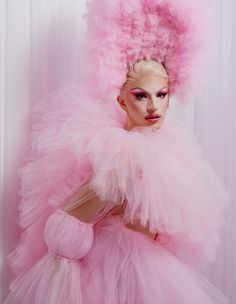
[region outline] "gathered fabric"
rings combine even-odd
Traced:
[[[228,189],[204,158],[196,137],[184,124],[166,117],[160,129],[149,127],[135,127],[129,131],[124,129],[124,115],[118,115],[116,103],[108,105],[101,102],[94,103],[80,92],[79,86],[69,85],[58,92],[44,98],[33,110],[33,122],[31,136],[32,146],[25,163],[18,172],[21,183],[21,197],[18,223],[21,230],[21,237],[15,249],[9,254],[8,258],[12,273],[9,296],[4,304],[60,304],[103,303],[152,304],[156,303],[171,304],[226,304],[229,300],[199,273],[205,264],[214,261],[220,241],[220,233],[225,221],[224,214],[230,200],[230,194]],[[91,223],[82,224],[77,219],[66,212],[70,207],[98,199],[104,201],[104,209],[100,212],[96,213]],[[130,229],[126,224],[137,221],[144,226],[149,225],[150,232],[170,236],[167,242],[159,242],[140,232]],[[122,205],[124,212],[120,217],[112,215],[110,211]],[[80,191],[77,202],[71,204],[70,197]],[[94,112],[90,111],[94,104]]]

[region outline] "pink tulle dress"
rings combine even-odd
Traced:
[[[19,171],[22,198],[19,205],[19,225],[21,229],[21,237],[15,249],[8,257],[12,272],[12,277],[9,294],[4,304],[165,304],[224,304],[229,303],[227,298],[199,272],[207,262],[213,262],[220,242],[220,232],[224,222],[224,212],[230,200],[229,190],[204,159],[196,138],[185,125],[167,117],[160,129],[149,127],[134,127],[131,131],[124,130],[124,114],[118,112],[115,104],[105,105],[101,102],[92,100],[83,96],[76,86],[70,85],[59,92],[45,97],[33,110],[32,147],[25,164]],[[90,222],[83,222],[69,214],[65,210],[67,199],[72,193],[82,188],[88,178],[90,186],[100,198],[106,202],[106,212],[97,216]],[[148,223],[151,231],[170,236],[169,240],[163,243],[153,239],[142,233],[128,228],[125,224],[138,218],[143,226]],[[124,216],[115,216],[110,211],[125,200]]]

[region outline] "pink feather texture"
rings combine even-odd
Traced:
[[[113,98],[118,93],[121,86],[124,83],[129,66],[141,59],[154,59],[163,63],[165,66],[169,75],[170,85],[170,92],[180,98],[180,100],[185,104],[188,92],[195,89],[194,84],[199,82],[202,76],[202,72],[204,65],[204,56],[208,38],[211,32],[211,23],[209,5],[207,1],[197,0],[198,1],[182,0],[127,0],[123,1],[117,0],[113,1],[103,0],[99,1],[87,1],[88,12],[84,16],[87,21],[87,38],[85,68],[88,79],[87,85],[92,83],[93,88],[98,88],[101,93]]]

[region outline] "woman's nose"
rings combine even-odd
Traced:
[[[154,112],[158,109],[157,105],[157,101],[155,97],[153,99],[152,97],[149,101],[147,108],[148,113],[150,113]]]

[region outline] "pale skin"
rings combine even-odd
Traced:
[[[149,75],[144,75],[133,81],[123,90],[121,91],[119,96],[117,96],[117,101],[123,110],[127,113],[127,117],[125,127],[126,130],[130,130],[136,126],[150,126],[159,129],[165,118],[169,105],[168,82],[168,78],[153,74],[147,74]],[[90,222],[94,214],[103,209],[106,203],[102,201],[96,196],[96,200],[92,199],[72,210],[66,211],[71,215],[84,222]],[[132,229],[143,233],[153,239],[154,239],[157,234],[149,231],[148,225],[144,227],[138,222],[134,224],[128,223],[125,225]],[[148,114],[160,114],[161,118],[156,122],[152,122],[145,119]],[[119,206],[112,209],[111,213],[118,216],[122,216],[123,211],[123,207],[119,205]],[[78,196],[77,192],[70,200],[71,203]],[[89,209],[87,203],[89,203]]]
[[[135,126],[151,126],[159,129],[161,125],[165,118],[167,110],[169,106],[168,82],[168,78],[153,74],[144,75],[133,81],[128,86],[125,90],[121,92],[117,99],[118,102],[121,107],[127,114],[126,126],[124,127],[128,130],[130,130]],[[155,114],[160,114],[161,116],[160,120],[156,124],[146,120],[145,116],[152,113]]]

